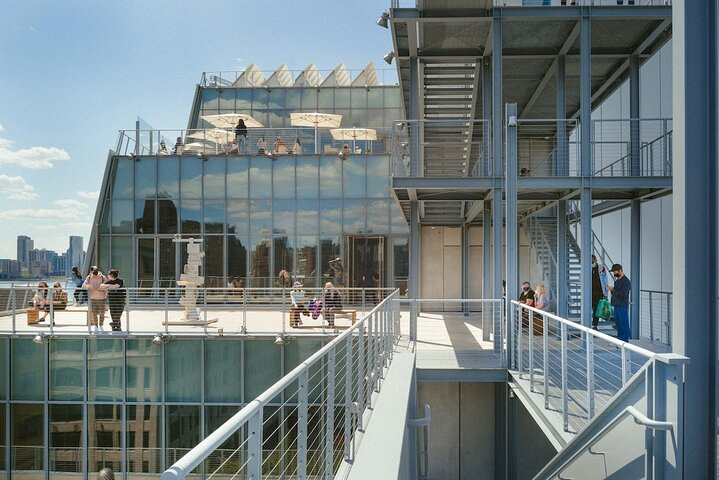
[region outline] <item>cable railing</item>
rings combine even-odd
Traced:
[[[357,433],[366,426],[376,393],[380,391],[386,371],[392,360],[394,347],[399,334],[398,292],[394,291],[358,322],[322,348],[246,406],[161,474],[163,480],[183,480],[198,466],[205,462],[207,478],[284,478],[333,477],[342,463],[353,461],[360,438]],[[267,405],[282,395],[286,402],[279,408],[268,412]],[[231,453],[221,449],[230,437],[237,445]]]
[[[640,307],[639,338],[643,340],[659,346],[671,348],[672,342],[672,305],[673,297],[672,292],[649,290],[640,290]]]
[[[305,69],[294,69],[282,68],[274,70],[261,70],[257,68],[250,68],[242,70],[228,70],[206,71],[201,74],[200,86],[205,88],[252,87],[284,88],[301,87],[325,87],[329,88],[354,86],[367,87],[397,85],[397,70],[392,68],[382,68],[378,69],[373,67],[369,69],[350,69],[346,68],[324,69],[311,68]],[[333,80],[323,86],[323,82],[332,76]],[[271,84],[266,83],[272,77]]]
[[[672,118],[640,118],[638,119],[607,119],[593,120],[592,137],[592,157],[594,176],[670,176],[672,172]]]
[[[520,177],[538,176],[542,177],[565,176],[577,176],[580,171],[580,164],[579,121],[570,119],[517,119],[517,170]]]
[[[615,7],[620,6],[630,7],[641,6],[667,6],[672,4],[672,0],[494,0],[494,7],[501,7],[539,6],[553,7],[566,6],[570,7],[575,6],[611,6]]]
[[[247,137],[240,137],[239,145],[235,140],[234,130],[208,127],[204,129],[186,129],[120,130],[115,152],[119,155],[159,155],[198,155],[202,156],[225,155],[266,155],[272,158],[287,155],[297,155],[320,154],[349,156],[356,154],[382,154],[389,153],[390,128],[372,128],[376,134],[377,140],[347,139],[335,139],[327,128],[318,129],[303,127],[275,128],[247,128]]]
[[[546,415],[555,415],[562,425],[565,432],[575,434],[580,431],[609,404],[620,389],[650,360],[654,357],[655,353],[591,329],[550,313],[512,301],[509,323],[513,349],[508,353],[510,369],[518,372],[518,378],[528,380],[530,392],[542,395]]]
[[[163,336],[188,335],[275,335],[289,332],[293,335],[335,334],[339,329],[354,325],[359,318],[394,292],[393,288],[339,288],[341,305],[333,305],[331,311],[324,302],[325,288],[303,288],[303,308],[294,310],[290,298],[290,288],[204,288],[188,289],[184,287],[128,287],[123,289],[125,294],[120,300],[108,298],[98,319],[100,325],[96,328],[91,313],[92,307],[86,302],[73,302],[74,289],[70,288],[66,291],[71,302],[64,304],[49,302],[42,308],[33,305],[34,288],[9,286],[0,288],[0,297],[8,297],[8,309],[0,314],[0,334],[76,335],[99,334],[143,334]],[[187,318],[182,298],[194,294],[197,307],[190,309],[191,318]],[[120,331],[110,332],[110,322],[115,309],[119,311]]]

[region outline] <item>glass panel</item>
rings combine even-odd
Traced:
[[[112,233],[133,233],[134,218],[133,211],[133,202],[129,200],[114,200],[112,203]]]
[[[127,405],[126,410],[126,435],[127,449],[126,447],[128,477],[133,478],[147,479],[148,475],[136,475],[142,473],[161,473],[161,405]]]
[[[383,88],[370,88],[367,92],[367,104],[368,108],[376,108],[380,109],[383,108],[384,104]]]
[[[139,200],[135,202],[135,232],[142,234],[150,234],[155,233],[155,200]]]
[[[138,268],[137,275],[137,286],[142,288],[153,287],[155,268],[154,261],[155,255],[154,242],[154,238],[137,238],[137,264]]]
[[[317,252],[317,236],[297,236],[297,278],[307,287],[317,286],[316,256]]]
[[[320,202],[320,222],[319,229],[320,233],[324,233],[337,234],[341,233],[341,215],[342,211],[341,206],[341,201],[333,199],[322,199]]]
[[[227,215],[228,233],[233,233],[241,236],[249,234],[249,204],[248,200],[227,199]]]
[[[204,163],[204,198],[219,199],[225,199],[225,175],[226,171],[225,164],[225,157],[219,157],[211,156]]]
[[[407,294],[408,285],[409,263],[409,247],[407,238],[394,238],[393,242],[394,248],[394,287],[400,289],[400,294],[405,295]]]
[[[323,156],[320,160],[320,196],[323,198],[340,198],[342,195],[342,165],[343,161],[339,161],[337,157],[329,157]]]
[[[272,161],[262,157],[257,157],[250,160],[250,171],[249,175],[250,189],[250,198],[269,198],[271,195],[271,190],[272,184],[271,180],[272,170]]]
[[[158,233],[162,233],[171,234],[178,233],[178,208],[179,202],[176,200],[165,200],[161,199],[157,201],[158,215]]]
[[[365,185],[365,158],[362,156],[353,156],[343,161],[343,192],[345,197],[356,198],[363,198],[366,196]],[[384,195],[387,195],[386,190]]]
[[[44,470],[44,417],[42,404],[11,404],[11,411],[11,467],[13,471],[36,471],[38,476],[26,478],[43,478],[41,475]]]
[[[279,278],[279,273],[283,270],[292,273],[294,272],[293,261],[294,252],[293,243],[293,237],[282,236],[273,238],[273,242],[274,268],[275,278]]]
[[[185,200],[183,199],[181,203],[180,219],[181,225],[181,230],[183,234],[196,234],[200,232],[202,218],[201,211],[201,200]]]
[[[289,372],[302,362],[308,358],[323,346],[322,340],[316,339],[299,339],[289,343],[284,346],[284,371]],[[324,389],[318,384],[322,382],[323,374],[317,373],[322,367],[322,362],[316,362],[309,370],[308,374],[310,379],[308,388],[309,400],[311,402],[321,401],[321,397]],[[294,386],[287,387],[287,392],[292,393],[292,395],[285,394],[285,401],[296,398],[293,393],[297,391],[297,385],[295,381]]]
[[[127,339],[126,354],[127,372],[126,391],[127,401],[135,402],[156,401],[161,401],[160,389],[161,385],[161,346],[155,344],[149,339]]]
[[[399,119],[405,118],[401,109],[389,109],[385,108],[384,113],[385,122],[384,125],[386,127],[393,127],[395,122]]]
[[[6,383],[8,372],[7,359],[6,354],[8,342],[8,338],[1,338],[0,341],[0,400],[4,400],[8,398],[7,394],[7,390]],[[0,439],[0,445],[4,444],[4,440]],[[0,436],[4,430],[0,429]]]
[[[235,107],[235,92],[231,89],[226,90],[219,90],[219,107],[221,110],[234,111]]]
[[[389,162],[389,156],[383,155],[381,156],[373,156],[367,157],[367,197],[373,197],[388,198],[390,187]]]
[[[205,241],[204,250],[205,254],[204,259],[205,263],[204,274],[206,278],[205,286],[209,287],[214,287],[225,288],[227,284],[224,275],[223,266],[224,252],[223,241],[225,236],[206,236]]]
[[[240,280],[236,285],[237,287],[246,285],[247,267],[247,248],[248,240],[246,236],[232,235],[227,237],[227,268],[228,282],[231,278],[237,280],[238,276]]]
[[[110,267],[113,268],[118,269],[121,277],[126,276],[126,281],[132,284],[134,280],[131,277],[133,273],[132,264],[132,237],[126,236],[113,236],[111,240],[112,242],[111,258]]]
[[[182,157],[181,162],[181,194],[182,198],[201,198],[202,190],[202,160],[194,157]]]
[[[205,200],[204,205],[204,229],[205,233],[224,233],[225,217],[225,200]]]
[[[242,110],[247,110],[251,109],[252,105],[252,93],[254,89],[249,88],[247,89],[238,89],[235,91],[236,103],[235,108],[237,109],[234,111],[238,112]]]
[[[322,88],[318,93],[318,110],[327,111],[332,111],[334,104],[334,93],[333,88]],[[294,108],[288,106],[288,108]]]
[[[273,233],[278,234],[287,234],[292,235],[295,231],[295,220],[296,200],[275,200],[271,203],[273,204],[274,218],[274,224]]]
[[[103,234],[110,233],[110,216],[111,206],[112,202],[108,199],[107,200],[103,200],[102,211],[101,215],[99,229],[100,227],[100,233]]]
[[[302,88],[302,97],[301,108],[307,111],[317,111],[317,103],[318,99],[317,90],[310,88]]]
[[[268,107],[269,97],[269,92],[264,89],[252,89],[253,98],[252,110],[265,109]],[[254,118],[257,119],[257,117],[253,114]]]
[[[122,433],[121,428],[121,418],[122,406],[118,404],[89,404],[87,412],[88,420],[88,471],[97,472],[106,466],[116,472],[121,471],[121,461],[122,457],[121,442]]]
[[[285,104],[285,108],[290,109],[297,109],[301,108],[301,89],[297,88],[287,88],[286,91]]]
[[[316,198],[319,194],[319,189],[318,184],[319,180],[318,161],[318,157],[300,157],[297,159],[296,178],[297,198]]]
[[[50,351],[49,392],[50,400],[84,400],[84,386],[83,381],[85,373],[84,358],[84,344],[82,339],[63,340],[57,339],[49,344]]]
[[[395,202],[390,202],[391,219],[392,223],[391,227],[393,233],[400,233],[405,234],[409,233],[409,227],[402,211],[399,205]]]
[[[201,360],[200,356],[201,348],[201,340],[173,340],[165,345],[166,401],[175,402],[195,402],[200,401],[200,391],[201,385],[200,378]]]
[[[389,234],[389,201],[386,199],[374,199],[368,200],[367,213],[367,232],[372,233]]]
[[[351,107],[354,112],[354,109],[363,109],[367,108],[367,91],[362,88],[352,88],[351,91]],[[362,125],[361,123],[356,125]]]
[[[251,267],[252,287],[270,287],[269,263],[270,241],[268,237],[250,237],[250,257]]]
[[[296,203],[296,220],[297,224],[296,229],[296,233],[301,234],[316,234],[317,232],[319,221],[319,203],[317,199],[313,199],[311,200],[298,200]]]
[[[239,448],[242,443],[242,429],[237,433],[231,436],[213,452],[210,454],[205,463],[205,469],[206,473],[213,472],[231,456],[233,456],[217,474],[236,474],[239,465],[244,465],[246,461],[246,449]],[[205,422],[206,426],[205,431],[206,436],[213,432],[238,412],[240,406],[207,406],[205,412]]]
[[[127,158],[115,157],[115,168],[113,176],[112,197],[116,199],[119,198],[128,199],[133,197],[133,175],[134,161]]]
[[[166,427],[167,455],[167,465],[171,465],[177,461],[199,443],[200,439],[200,407],[196,406],[182,405],[168,405],[166,408],[167,414]]]
[[[343,262],[340,257],[340,236],[330,236],[320,238],[320,248],[322,277],[321,286],[328,282],[332,282],[335,286],[339,287],[344,285],[344,267]]]
[[[142,157],[135,161],[135,199],[155,198],[157,194],[156,186],[157,178],[157,157]]]
[[[350,88],[336,88],[334,94],[334,104],[335,110],[339,108],[350,108]]]
[[[245,398],[250,399],[254,399],[279,380],[282,375],[281,349],[276,346],[273,341],[259,340],[251,340],[245,342],[244,362],[245,368]]]
[[[273,162],[274,166],[273,179],[273,198],[284,198],[286,199],[295,197],[295,158],[291,156],[282,156]]]
[[[230,198],[247,198],[248,194],[248,179],[249,159],[246,157],[227,157],[227,196]]]
[[[107,271],[109,266],[110,256],[110,236],[101,236],[100,241],[98,252],[98,259],[97,263],[103,271]]]
[[[272,218],[269,200],[250,200],[250,233],[270,234],[272,226],[271,223]]]
[[[174,282],[178,277],[176,266],[176,252],[177,244],[172,241],[172,238],[159,238],[158,245],[158,251],[159,281],[158,286],[162,288],[169,288],[174,286]]]
[[[2,434],[2,438],[0,438],[0,479],[3,480],[7,479],[7,470],[8,470],[6,462],[6,444],[5,435],[7,423],[6,420],[6,408],[0,408],[0,431]]]
[[[202,92],[202,106],[203,114],[216,114],[219,109],[219,98],[218,91],[214,89],[204,89]]]
[[[27,400],[40,401],[44,400],[44,374],[45,370],[44,365],[44,345],[35,344],[30,337],[26,339],[12,339],[11,342],[11,392],[13,400]]]
[[[88,401],[123,401],[123,342],[119,339],[99,339],[89,338],[88,343]]]
[[[384,92],[384,108],[398,108],[402,106],[401,92],[399,88],[383,88]],[[400,119],[400,117],[395,117],[390,120],[396,120]]]
[[[241,403],[242,342],[234,340],[206,340],[205,345],[205,398],[207,402]]]
[[[64,405],[50,405],[50,444],[49,453],[51,478],[53,472],[64,472],[61,478],[83,478],[83,442],[82,435],[83,427],[82,404],[66,404]],[[75,473],[75,475],[68,475],[68,473]]]
[[[366,212],[365,211],[365,201],[361,199],[346,199],[344,202],[344,208],[343,231],[346,233],[363,233],[365,229]]]

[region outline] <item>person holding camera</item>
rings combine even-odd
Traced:
[[[93,329],[96,334],[98,331],[98,324],[100,331],[104,331],[104,321],[105,303],[107,292],[102,286],[108,279],[99,271],[98,266],[92,266],[90,273],[83,284],[83,287],[87,289],[90,300],[90,304],[88,310],[89,324]]]

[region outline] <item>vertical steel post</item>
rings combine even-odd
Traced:
[[[630,95],[629,101],[630,105],[630,166],[629,170],[630,176],[639,176],[643,174],[655,176],[656,172],[642,172],[640,166],[640,124],[639,120],[640,114],[640,61],[638,55],[631,55],[629,58],[630,73],[629,77]]]
[[[549,378],[550,374],[549,369],[548,334],[548,324],[547,320],[546,315],[542,315],[543,327],[543,392],[544,408],[549,408]]]
[[[639,329],[640,295],[641,245],[641,200],[635,199],[631,201],[630,226],[630,233],[631,255],[630,259],[631,263],[631,273],[630,322],[631,338],[639,339]]]
[[[329,479],[334,477],[334,470],[333,466],[334,460],[334,420],[335,398],[335,388],[336,374],[335,370],[336,364],[336,353],[335,348],[331,348],[327,354],[327,386],[326,397],[325,436],[324,454],[325,458],[324,477]]]
[[[366,360],[367,352],[365,334],[365,322],[361,323],[358,329],[358,350],[357,354],[358,358],[357,362],[358,368],[357,378],[358,386],[358,419],[360,426],[362,426],[363,411],[364,411],[366,403],[366,396],[365,391],[367,388],[367,383]]]
[[[649,328],[649,337],[650,341],[654,341],[654,327],[653,304],[653,292],[649,290],[648,295],[648,306]],[[637,338],[641,338],[640,334]]]
[[[534,392],[534,351],[533,347],[534,339],[533,325],[534,317],[534,312],[530,311],[529,319],[528,332],[528,364],[529,374],[530,388],[530,392]]]
[[[628,378],[626,366],[627,362],[627,350],[622,345],[621,350],[621,374],[622,386],[626,385]]]
[[[566,63],[564,55],[557,55],[557,70],[556,75],[557,83],[556,98],[557,140],[554,170],[556,176],[569,176],[569,163],[568,136],[566,116]]]
[[[504,173],[503,164],[503,136],[504,126],[502,121],[503,109],[502,66],[502,18],[496,15],[492,21],[492,39],[493,43],[492,62],[492,168],[491,174],[494,178],[494,187],[492,191],[492,221],[494,237],[493,252],[494,288],[495,298],[502,298],[503,294],[502,282],[503,278],[503,220],[502,209],[503,195],[501,177]],[[501,352],[503,348],[501,321],[502,314],[500,320],[495,322],[494,335],[494,352]],[[507,295],[503,313],[506,314],[510,296]],[[511,286],[508,287],[507,293],[511,292]]]
[[[491,274],[491,215],[488,206],[488,202],[485,202],[485,206],[483,212],[483,246],[482,250],[483,260],[482,266],[483,270],[482,292],[485,299],[496,298],[491,288],[491,283],[492,279]],[[482,341],[490,341],[490,333],[492,326],[494,304],[490,304],[492,308],[491,312],[487,312],[487,304],[482,305]]]
[[[470,272],[472,268],[472,264],[470,256],[470,247],[469,224],[463,223],[461,227],[461,299],[470,299]],[[464,302],[462,304],[462,311],[465,315],[469,315],[469,304]]]
[[[517,122],[518,112],[516,103],[510,103],[506,105],[505,117],[506,121],[505,188],[506,218],[505,222],[506,278],[507,284],[506,295],[508,304],[517,298],[517,290],[519,283],[519,265],[517,195],[518,160],[517,151]],[[515,340],[511,334],[507,339],[507,348],[511,349]],[[518,332],[521,342],[521,320],[520,318]],[[521,370],[521,357],[520,359],[520,372]]]
[[[255,480],[261,479],[262,467],[263,422],[263,409],[261,406],[256,413],[248,420],[248,450],[247,471],[250,479]]]
[[[418,310],[417,299],[419,298],[420,264],[420,239],[419,216],[419,206],[417,201],[410,201],[410,220],[409,245],[410,249],[409,256],[409,297],[411,302],[410,319],[410,329],[409,336],[410,341],[417,341],[417,324]]]
[[[345,358],[345,371],[344,388],[345,392],[344,413],[344,458],[347,462],[351,459],[350,450],[352,432],[351,431],[352,403],[352,389],[353,383],[352,381],[354,368],[353,367],[353,335],[348,335],[347,338],[345,348],[346,353]]]
[[[586,358],[587,380],[587,405],[588,417],[591,421],[595,413],[594,382],[594,336],[590,333],[586,332]]]
[[[568,387],[567,376],[568,372],[567,359],[567,331],[566,324],[562,322],[560,326],[561,344],[561,380],[562,402],[562,414],[564,431],[568,431]]]
[[[557,232],[556,236],[557,262],[556,286],[557,304],[557,315],[562,318],[567,318],[569,311],[568,307],[569,299],[569,278],[568,274],[569,270],[568,266],[569,252],[567,245],[567,236],[568,232],[567,221],[567,200],[560,200],[557,205]]]
[[[580,64],[581,76],[580,80],[581,162],[581,176],[588,179],[593,173],[591,153],[591,112],[591,19],[589,10],[583,10],[580,29]],[[591,329],[592,318],[591,309],[591,262],[588,261],[591,255],[592,242],[592,195],[590,183],[586,181],[580,191],[581,225],[581,258],[581,324]]]
[[[308,395],[309,385],[308,370],[306,367],[299,377],[298,382],[298,392],[297,397],[298,405],[297,409],[298,413],[297,438],[297,478],[303,480],[307,478],[307,473],[308,419]]]

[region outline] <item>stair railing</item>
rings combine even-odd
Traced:
[[[556,272],[557,269],[557,260],[553,249],[545,235],[539,223],[538,219],[534,217],[527,218],[527,227],[531,223],[533,228],[526,228],[531,237],[535,237],[535,234],[529,232],[538,231],[539,239],[543,247],[545,247],[550,257],[550,260]],[[551,266],[542,265],[544,271],[546,269],[545,279],[550,282],[551,278]],[[550,290],[554,290],[555,285],[551,285]]]

